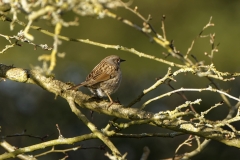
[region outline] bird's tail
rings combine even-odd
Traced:
[[[83,82],[82,84],[81,82],[80,84],[73,86],[67,89],[68,90],[78,90],[78,88],[84,86]]]

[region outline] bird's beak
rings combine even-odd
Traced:
[[[120,59],[120,62],[123,62],[127,60]]]

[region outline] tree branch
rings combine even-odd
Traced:
[[[40,74],[35,70],[30,70],[30,71],[19,68],[15,68],[12,66],[8,66],[1,64],[0,67],[0,77],[7,78],[16,81],[24,83],[30,83],[38,85],[49,92],[51,92],[67,100],[72,98],[79,106],[87,108],[97,112],[105,114],[124,119],[131,120],[129,123],[132,125],[147,124],[168,129],[179,132],[196,135],[208,139],[213,139],[230,146],[232,146],[240,148],[240,139],[238,133],[231,131],[229,131],[221,127],[220,122],[213,122],[209,121],[203,117],[196,113],[189,111],[180,111],[185,107],[191,104],[198,103],[201,101],[189,102],[178,107],[174,110],[170,111],[154,113],[141,110],[134,108],[125,108],[123,105],[115,104],[108,108],[109,102],[102,100],[96,101],[89,98],[91,97],[79,91],[73,91],[67,90],[70,86],[58,80],[52,78],[48,78]],[[0,160],[3,157],[11,157],[23,153],[32,151],[37,149],[46,147],[51,145],[50,141],[41,144],[19,149],[13,152],[4,154],[0,156]],[[73,139],[67,142],[65,139],[58,142],[58,140],[53,141],[57,144],[70,144],[77,139]],[[184,119],[179,117],[187,117],[191,116],[199,122],[188,121]],[[97,136],[92,134],[83,139],[97,138]],[[225,125],[228,121],[226,122],[221,122]],[[82,136],[79,136],[81,141]],[[234,121],[238,119],[235,117]],[[20,72],[14,72],[15,70]],[[108,135],[113,137],[114,135]]]

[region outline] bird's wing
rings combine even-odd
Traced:
[[[112,76],[108,74],[103,72],[100,69],[99,71],[94,73],[93,75],[92,71],[88,76],[86,80],[86,81],[83,82],[79,84],[68,89],[69,90],[76,90],[80,87],[84,86],[89,87],[87,86],[92,86],[96,84],[110,79],[111,77]]]
[[[104,72],[97,74],[93,77],[90,77],[92,78],[88,80],[89,84],[87,84],[91,86],[96,84],[110,79],[111,77],[112,76],[106,73],[102,73]]]

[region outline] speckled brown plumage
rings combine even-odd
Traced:
[[[119,58],[121,57],[114,55],[112,55],[105,58],[90,72],[85,81],[77,85],[70,88],[68,89],[73,90],[75,90],[82,86],[86,86],[93,94],[99,97],[109,96],[108,97],[112,103],[113,102],[110,96],[113,93],[119,88],[121,82],[122,76],[122,74],[120,68],[120,63],[124,61],[126,61]]]

